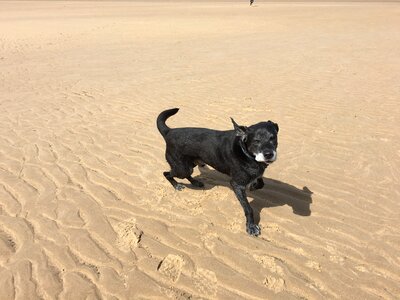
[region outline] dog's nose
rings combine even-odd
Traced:
[[[264,157],[267,159],[271,159],[275,156],[274,155],[273,151],[265,151],[264,153]]]

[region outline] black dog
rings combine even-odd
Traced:
[[[251,190],[260,189],[264,186],[262,176],[267,166],[277,159],[277,135],[279,128],[277,124],[271,121],[258,123],[249,127],[240,126],[231,118],[235,130],[220,131],[203,128],[179,128],[171,129],[165,123],[168,118],[178,112],[179,108],[175,108],[161,112],[157,119],[157,127],[166,142],[166,158],[171,168],[171,172],[164,172],[164,175],[176,190],[181,190],[185,187],[173,178],[188,179],[195,187],[201,187],[205,185],[191,176],[194,167],[199,164],[206,164],[231,177],[231,185],[244,210],[246,218],[246,229],[249,234],[256,236],[260,234],[260,227],[254,223],[253,211],[246,197],[246,186]]]

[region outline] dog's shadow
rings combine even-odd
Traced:
[[[309,188],[305,186],[301,189],[289,184],[280,181],[267,178],[263,178],[265,184],[262,189],[253,191],[247,191],[247,196],[254,199],[249,203],[253,209],[254,217],[256,224],[258,224],[260,220],[260,212],[264,208],[288,205],[292,208],[294,214],[302,216],[310,216],[311,212],[312,196],[313,192]],[[205,186],[201,189],[211,189],[217,186],[225,186],[231,188],[228,177],[215,170],[206,167],[199,167],[201,174],[195,177],[196,179],[205,183]]]

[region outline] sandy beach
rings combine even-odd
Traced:
[[[325,2],[281,3],[257,2],[250,8],[247,1],[227,2],[81,2],[45,1],[13,2],[1,1],[0,6],[0,299],[400,299],[400,3],[329,3]],[[179,107],[180,111],[167,122],[170,127],[203,127],[225,130],[232,128],[230,116],[243,126],[271,119],[280,125],[278,159],[264,174],[265,188],[247,194],[262,232],[258,238],[246,235],[243,211],[229,184],[229,178],[209,168],[196,169],[194,175],[205,183],[205,188],[175,191],[161,173],[170,169],[164,157],[165,144],[155,125],[156,117],[163,109]]]

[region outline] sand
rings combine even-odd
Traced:
[[[247,2],[158,2],[0,2],[0,299],[372,299],[400,299],[400,105],[400,3],[260,3],[250,9]],[[229,179],[208,167],[194,172],[207,186],[203,189],[174,190],[161,174],[169,168],[164,158],[165,143],[154,125],[158,112],[171,107],[180,107],[179,113],[167,122],[171,127],[190,126],[231,129],[230,116],[244,126],[271,119],[280,125],[278,159],[264,174],[265,189],[247,194],[263,233],[257,238],[246,235],[243,211],[229,186]]]

